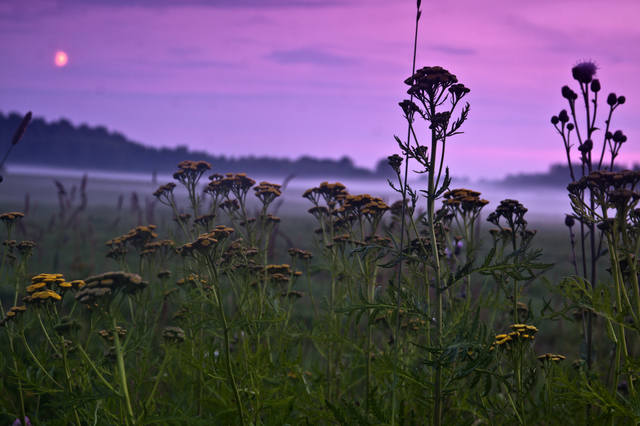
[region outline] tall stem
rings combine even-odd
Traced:
[[[391,425],[395,426],[396,422],[397,408],[397,384],[398,380],[397,369],[399,361],[400,346],[399,342],[400,332],[400,311],[401,301],[400,292],[402,272],[402,259],[404,247],[404,243],[406,220],[407,194],[408,165],[409,161],[409,152],[405,152],[404,166],[404,180],[401,185],[402,191],[401,223],[400,234],[400,260],[397,267],[397,271],[396,284],[397,288],[396,297],[396,322],[395,327],[394,350],[393,376],[392,391],[392,406]],[[418,27],[420,15],[419,4],[416,11],[416,16],[414,32],[413,54],[411,76],[415,73],[417,50]],[[412,129],[412,122],[409,120],[408,125],[406,142],[408,147],[410,144]],[[413,102],[413,94],[409,99]]]
[[[436,156],[438,139],[435,127],[431,128],[431,146],[428,179],[428,222],[430,230],[431,247],[434,264],[433,265],[435,278],[436,300],[436,337],[438,348],[441,349],[443,341],[443,299],[441,285],[441,270],[435,231],[435,196],[436,192],[435,183]],[[441,426],[442,418],[442,382],[442,367],[439,360],[436,366],[435,386],[434,395],[435,400],[433,412],[433,424],[436,426]],[[436,102],[431,98],[430,107],[430,113],[431,117],[435,116],[436,110]]]

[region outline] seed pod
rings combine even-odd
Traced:
[[[16,145],[20,140],[23,136],[29,123],[31,120],[32,116],[32,112],[30,110],[24,117],[15,133],[14,134],[12,140],[12,145]]]

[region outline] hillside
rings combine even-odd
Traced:
[[[242,172],[260,175],[290,175],[317,177],[385,177],[391,170],[385,160],[381,160],[374,171],[368,169],[356,167],[350,158],[344,157],[338,160],[313,158],[306,156],[294,160],[285,158],[253,157],[228,158],[221,153],[216,155],[200,151],[190,151],[185,145],[174,148],[154,148],[128,139],[121,133],[109,131],[103,126],[91,127],[84,124],[77,126],[64,119],[53,122],[47,122],[40,118],[33,118],[24,137],[11,154],[8,163],[31,165],[43,165],[59,167],[137,172],[148,172],[169,173],[174,171],[177,163],[186,159],[195,159],[209,161],[217,173]],[[15,113],[6,114],[0,113],[0,152],[5,152],[9,145],[13,134],[23,116]]]

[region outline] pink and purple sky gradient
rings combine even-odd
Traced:
[[[406,97],[402,81],[409,75],[415,0],[7,0],[0,3],[0,112],[32,110],[49,121],[64,117],[76,124],[104,125],[150,146],[184,145],[215,154],[332,157],[349,156],[359,165],[370,167],[381,158],[398,151],[392,135],[405,135],[406,127],[397,103]],[[470,88],[471,114],[464,133],[448,145],[448,162],[454,176],[497,177],[520,171],[545,171],[550,163],[564,161],[563,147],[548,119],[565,106],[559,88],[569,82],[577,91],[569,69],[582,59],[595,60],[605,96],[610,91],[626,95],[627,101],[614,119],[613,129],[621,129],[629,136],[621,156],[622,163],[640,162],[640,0],[439,1],[423,0],[417,65],[443,65]],[[65,68],[54,67],[55,51],[66,51],[70,60]]]

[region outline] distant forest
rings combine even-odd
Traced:
[[[212,165],[213,171],[218,173],[235,172],[245,172],[250,174],[283,176],[293,174],[297,176],[322,177],[348,177],[371,178],[390,177],[393,173],[386,159],[381,159],[374,170],[356,167],[350,158],[345,156],[338,160],[314,158],[307,156],[294,160],[284,158],[252,157],[229,158],[223,155],[214,155],[200,151],[190,151],[185,145],[174,148],[154,148],[129,140],[121,133],[109,131],[103,126],[91,127],[83,124],[76,126],[64,119],[53,122],[47,122],[40,118],[34,118],[28,127],[24,137],[12,152],[8,162],[13,164],[34,165],[45,165],[51,167],[94,169],[134,172],[148,172],[169,173],[175,171],[177,164],[184,159],[209,161]],[[22,119],[22,115],[11,113],[7,115],[0,112],[0,152],[6,152],[12,137]]]
[[[543,186],[566,187],[571,181],[569,168],[567,164],[555,164],[550,166],[549,171],[542,173],[522,173],[513,175],[509,175],[498,182],[501,184],[511,185],[520,187],[525,186]],[[574,164],[573,167],[576,178],[582,177],[581,164]],[[635,170],[640,169],[640,164],[634,164],[632,168]],[[621,170],[626,167],[615,166],[613,170]]]

